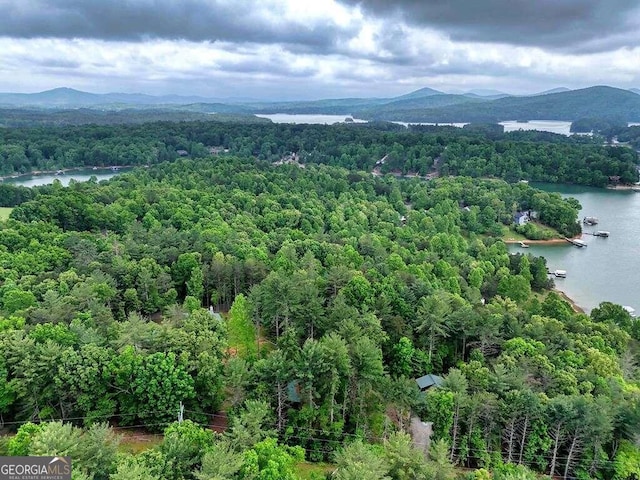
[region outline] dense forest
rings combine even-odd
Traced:
[[[408,129],[400,125],[388,123],[376,123],[365,125],[279,125],[267,123],[237,124],[222,122],[192,122],[172,123],[162,122],[141,125],[42,127],[15,129],[0,129],[0,175],[8,176],[34,171],[64,168],[121,165],[148,165],[174,160],[182,155],[198,158],[219,152],[277,162],[294,153],[298,162],[305,164],[324,164],[369,171],[377,167],[380,173],[457,175],[501,178],[511,182],[522,180],[571,183],[604,187],[616,176],[624,184],[638,181],[637,152],[631,148],[603,146],[600,138],[568,137],[540,132],[518,132],[504,133],[490,126],[471,125],[467,128],[413,126]]]
[[[469,479],[529,479],[536,472],[570,478],[635,479],[640,475],[640,375],[638,371],[640,326],[622,307],[606,302],[589,315],[577,313],[553,290],[544,259],[510,252],[495,236],[517,211],[536,208],[542,222],[560,229],[578,228],[576,203],[520,183],[446,176],[429,181],[372,175],[369,171],[385,155],[394,166],[394,151],[440,159],[444,168],[456,168],[451,158],[488,156],[482,149],[530,149],[530,162],[539,155],[566,154],[582,149],[621,168],[634,162],[625,149],[609,149],[565,139],[547,143],[434,133],[303,126],[218,126],[211,123],[3,131],[3,145],[23,146],[23,168],[120,163],[155,164],[102,182],[56,184],[31,189],[2,185],[0,204],[15,207],[0,231],[0,421],[8,434],[0,442],[0,454],[68,454],[74,458],[74,479],[298,479],[302,460],[331,463],[313,474],[318,478],[359,479],[454,479],[458,467],[472,468]],[[122,453],[120,433],[140,428],[164,434],[160,443],[134,455]],[[414,442],[407,433],[421,421],[432,423],[432,434]],[[303,164],[273,165],[285,152],[309,153]],[[429,373],[443,378],[437,385],[421,393],[414,379]],[[209,426],[228,416],[226,432],[213,434]],[[229,147],[229,154],[210,156],[207,146]],[[114,163],[113,151],[119,144],[130,156]],[[174,158],[176,149],[186,149],[195,159]]]

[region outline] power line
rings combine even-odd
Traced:
[[[179,411],[178,407],[175,412],[159,411],[149,411],[130,413],[62,418],[43,420],[36,422],[30,420],[3,422],[2,425],[22,425],[29,423],[64,422],[91,419],[91,420],[127,417],[138,417],[142,415],[173,415]],[[345,432],[340,432],[337,436],[341,439],[322,438],[317,436],[285,435],[285,439],[292,438],[304,441],[318,442],[326,444],[339,445],[344,445],[346,439],[359,439],[371,441],[385,442],[389,439],[385,436],[361,435]],[[122,430],[169,426],[175,421],[150,423],[112,427],[116,433]],[[497,455],[504,456],[504,451],[488,450],[482,450],[467,448],[466,451],[479,455]],[[211,418],[229,418],[222,414],[201,412],[184,409],[184,412]],[[325,430],[308,427],[295,426],[294,432],[326,433]],[[607,459],[594,462],[598,465],[615,465],[615,461]],[[328,451],[311,449],[297,444],[304,450],[327,455]],[[190,419],[194,423],[208,430],[212,425]],[[536,457],[551,461],[554,457],[549,454],[537,454]],[[427,447],[432,442],[412,442],[415,447]],[[570,457],[562,456],[555,456],[555,461],[567,461]],[[278,429],[275,421],[271,426],[274,430]],[[163,436],[163,434],[151,434],[158,436]],[[530,466],[530,462],[523,465]],[[574,460],[578,457],[574,455]]]

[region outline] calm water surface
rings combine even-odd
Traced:
[[[505,132],[521,130],[530,130],[545,131],[569,136],[571,135],[570,128],[571,122],[566,121],[544,120],[531,120],[527,122],[517,122],[516,120],[499,122],[505,127]],[[256,116],[269,119],[276,123],[311,124],[327,124],[342,123],[347,116],[343,115],[301,114],[257,114]],[[406,126],[410,124],[452,126],[461,128],[467,123],[433,123],[396,121],[392,122]],[[366,120],[354,118],[354,123],[366,123]],[[633,123],[629,123],[629,125],[638,125]]]
[[[615,191],[595,188],[546,184],[531,184],[536,188],[558,192],[565,197],[573,197],[579,200],[583,208],[579,215],[581,219],[585,216],[593,216],[599,218],[599,225],[591,227],[583,226],[583,232],[591,232],[605,230],[611,232],[608,239],[584,234],[582,238],[589,244],[586,248],[579,248],[569,245],[533,245],[525,250],[515,246],[510,246],[510,252],[520,251],[546,257],[549,270],[561,269],[567,271],[567,278],[555,280],[557,288],[565,292],[580,306],[589,311],[603,301],[607,301],[630,306],[640,311],[640,193],[629,191]]]
[[[255,116],[269,119],[275,123],[309,124],[328,124],[343,123],[348,116],[349,115],[332,115],[310,114],[257,114]],[[354,123],[366,123],[366,120],[364,120],[353,118]]]
[[[63,186],[67,186],[72,179],[78,182],[90,181],[91,177],[96,177],[97,181],[109,179],[128,169],[124,168],[115,172],[107,169],[93,170],[89,169],[73,171],[69,171],[64,174],[57,175],[51,174],[27,175],[22,175],[15,178],[6,178],[3,183],[8,183],[16,185],[21,185],[27,187],[31,187],[50,184],[53,184],[54,180],[59,180]]]
[[[563,121],[539,120],[532,120],[527,122],[507,121],[500,122],[504,127],[505,132],[508,132],[522,130],[529,130],[546,131],[569,136],[571,134],[570,130],[571,122]]]

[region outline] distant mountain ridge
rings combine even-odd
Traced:
[[[437,108],[421,109],[406,109],[401,112],[381,112],[372,119],[378,120],[416,122],[497,122],[509,120],[557,120],[572,121],[585,118],[614,118],[625,121],[640,121],[640,95],[630,91],[606,86],[594,86],[589,88],[529,96],[508,97],[471,104],[459,103]]]
[[[0,93],[0,105],[23,106],[60,107],[58,106],[84,107],[104,105],[161,105],[221,102],[229,102],[229,99],[204,98],[206,97],[171,95],[159,96],[137,93],[116,93],[96,94],[65,87],[61,87],[50,90],[34,93]]]
[[[164,108],[168,110],[204,113],[251,114],[271,114],[275,113],[348,115],[369,120],[412,122],[496,122],[508,120],[558,120],[571,121],[587,118],[612,118],[625,121],[640,121],[640,89],[627,90],[605,86],[595,86],[588,88],[573,90],[562,87],[527,96],[498,95],[497,91],[478,90],[460,94],[449,94],[427,87],[399,96],[388,98],[343,98],[308,101],[261,102],[174,95],[156,96],[144,94],[115,93],[99,94],[84,92],[69,88],[60,88],[32,94],[12,93],[0,93],[0,106],[15,108],[88,108],[108,110]],[[496,95],[482,96],[477,93],[497,93]]]
[[[555,88],[547,90],[531,95],[532,96],[536,96],[552,94],[557,93],[562,93],[571,91],[572,90],[566,87],[557,87],[559,88]]]

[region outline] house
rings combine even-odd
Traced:
[[[616,175],[612,176],[609,176],[608,178],[611,183],[616,183],[616,184],[620,182],[621,178],[620,176]]]
[[[284,156],[279,160],[273,163],[273,165],[283,165],[288,164],[297,166],[300,168],[305,168],[304,164],[299,163],[300,158],[298,154],[294,152],[291,153]]]
[[[428,374],[423,376],[416,379],[415,380],[421,392],[425,392],[429,389],[433,387],[438,387],[442,385],[444,379],[438,375]]]
[[[530,216],[528,212],[517,212],[514,216],[514,223],[519,226],[522,226],[526,224],[531,220]]]
[[[212,305],[210,306],[209,307],[209,314],[216,320],[221,323],[223,322],[223,319],[220,313],[215,311]]]
[[[216,156],[222,153],[228,153],[229,149],[222,146],[208,146],[208,152],[212,155]]]
[[[184,150],[177,150],[176,153],[180,156],[182,157],[187,156],[189,155],[188,151]]]

